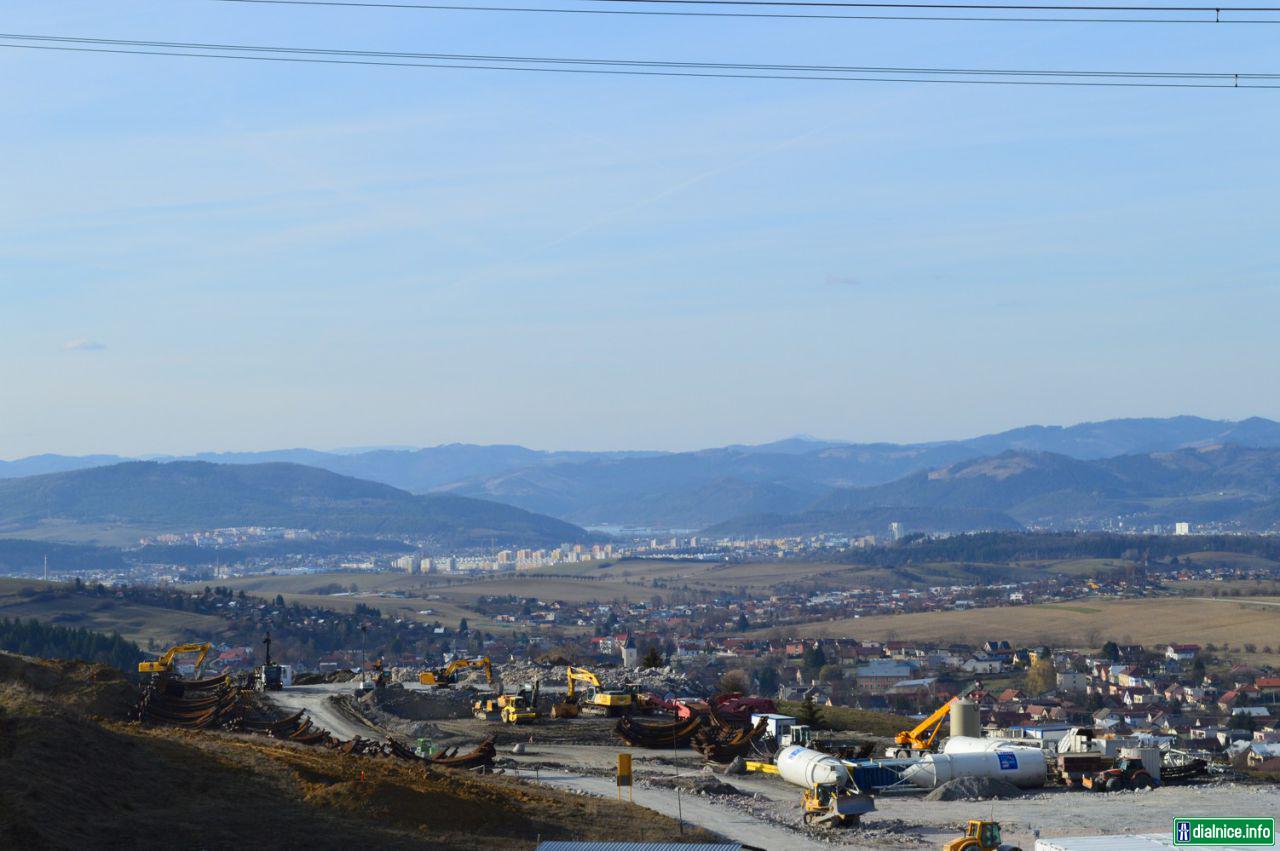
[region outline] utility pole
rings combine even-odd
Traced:
[[[361,692],[364,693],[367,673],[366,648],[366,641],[368,629],[367,623],[362,623],[360,629],[362,636],[362,654],[361,677]]]

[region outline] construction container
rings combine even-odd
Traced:
[[[834,756],[799,746],[791,746],[780,751],[774,761],[780,775],[784,780],[809,790],[818,785],[833,785],[840,789],[853,785],[852,777],[843,762]]]
[[[1046,785],[1047,769],[1043,750],[1029,748],[1003,748],[998,750],[969,753],[937,754],[925,756],[915,765],[904,770],[902,777],[918,787],[931,789],[959,777],[985,777],[1002,779],[1021,788],[1038,788]]]
[[[976,702],[965,699],[953,701],[950,711],[950,737],[962,737],[981,738],[981,728],[979,706]]]
[[[1121,749],[1120,756],[1124,758],[1141,760],[1145,769],[1157,783],[1161,780],[1161,775],[1160,771],[1163,759],[1161,751],[1154,747],[1127,747]]]

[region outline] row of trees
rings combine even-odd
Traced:
[[[119,634],[106,635],[81,628],[74,629],[42,623],[34,619],[24,620],[0,619],[0,650],[41,658],[76,659],[109,665],[130,673],[137,673],[137,663],[145,657],[139,646],[122,638]]]

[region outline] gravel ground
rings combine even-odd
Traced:
[[[1280,811],[1280,786],[1216,783],[1110,794],[1050,789],[1012,800],[972,802],[960,801],[925,801],[921,794],[876,797],[877,811],[865,817],[862,828],[838,831],[804,828],[799,790],[774,777],[755,775],[717,777],[718,781],[735,787],[737,794],[689,794],[688,789],[706,785],[695,778],[703,773],[701,759],[688,750],[675,759],[668,753],[621,747],[532,744],[524,756],[510,757],[526,771],[539,764],[554,772],[558,767],[581,781],[561,777],[556,783],[596,792],[602,782],[611,788],[617,753],[631,752],[638,790],[646,790],[644,805],[670,797],[674,808],[674,782],[684,787],[683,800],[700,800],[715,810],[733,810],[736,838],[762,848],[838,847],[859,851],[878,849],[934,849],[958,835],[969,818],[996,818],[1005,829],[1006,840],[1033,849],[1035,829],[1045,838],[1106,833],[1157,833],[1167,831],[1174,816],[1205,815],[1273,816]],[[741,832],[751,821],[760,824],[762,833],[753,840]],[[777,830],[784,830],[794,844],[779,844]],[[647,780],[654,776],[665,778],[657,784]],[[703,826],[716,831],[715,824],[699,822]],[[679,773],[681,781],[669,779]]]
[[[613,777],[618,753],[632,753],[636,784],[636,803],[675,816],[682,806],[686,820],[743,842],[765,849],[842,848],[860,851],[879,849],[936,849],[959,833],[969,818],[993,818],[1001,822],[1007,840],[1028,849],[1034,848],[1034,830],[1045,838],[1106,833],[1164,833],[1175,816],[1273,816],[1280,811],[1280,786],[1213,783],[1109,794],[1049,789],[1010,801],[925,801],[922,794],[877,796],[877,811],[865,817],[861,828],[836,831],[803,827],[800,790],[775,777],[762,775],[718,776],[708,782],[701,757],[688,749],[676,753],[625,747],[613,738],[613,720],[581,718],[515,727],[472,719],[432,721],[422,725],[439,729],[440,743],[474,741],[496,733],[503,770],[543,782],[596,795],[614,795]],[[284,708],[307,708],[316,720],[340,736],[369,735],[374,731],[335,711],[327,698],[346,687],[312,686],[270,694],[270,698]],[[510,753],[515,742],[524,743],[524,755]],[[681,788],[679,804],[674,786]]]

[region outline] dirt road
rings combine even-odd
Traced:
[[[682,817],[685,822],[705,828],[734,841],[773,851],[784,851],[810,849],[828,851],[830,846],[791,830],[765,822],[739,809],[721,806],[687,794],[681,795],[678,803],[675,790],[634,788],[635,803],[673,818]],[[560,772],[540,772],[540,782],[546,785],[579,790],[606,797],[617,798],[614,779]],[[867,845],[867,851],[875,850]]]
[[[344,713],[335,707],[329,698],[341,695],[353,695],[356,686],[356,682],[293,686],[280,691],[266,692],[264,696],[278,707],[291,713],[301,709],[306,711],[313,721],[340,739],[349,739],[359,736],[366,738],[382,738],[386,732],[354,714]]]

